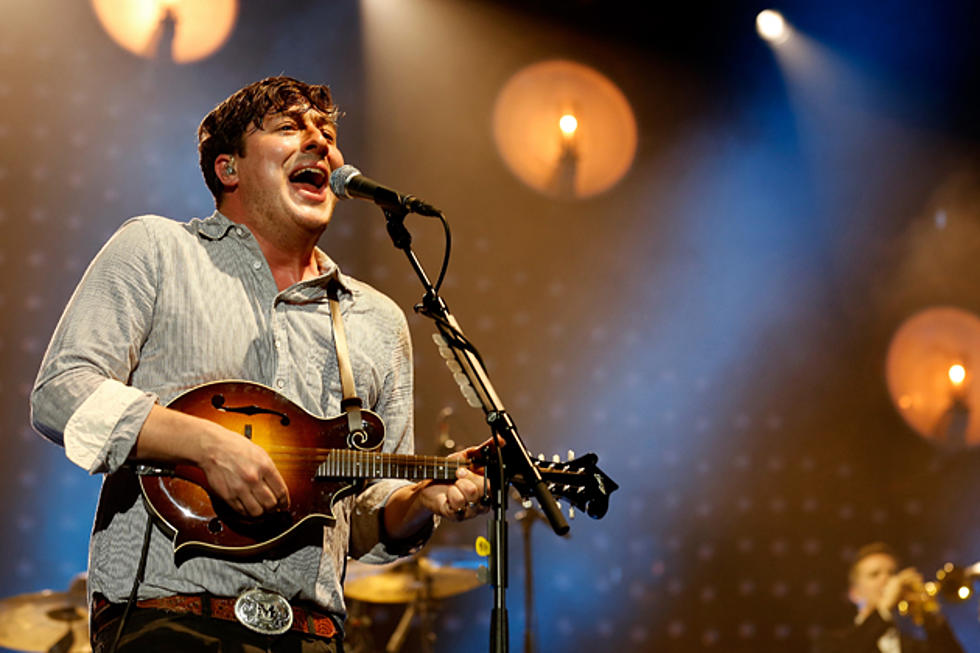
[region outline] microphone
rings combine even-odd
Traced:
[[[366,177],[355,167],[351,165],[344,165],[332,171],[329,181],[329,185],[333,193],[340,199],[358,198],[372,201],[383,209],[393,211],[414,213],[427,216],[436,216],[442,214],[438,209],[414,196],[410,195],[405,195],[382,185]]]

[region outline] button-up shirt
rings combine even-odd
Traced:
[[[386,422],[384,452],[413,453],[413,424],[411,346],[405,316],[391,300],[368,285],[344,275],[322,251],[315,250],[321,275],[279,291],[261,250],[248,229],[217,213],[182,224],[159,216],[142,216],[126,222],[93,260],[65,310],[46,353],[31,398],[33,424],[39,432],[64,447],[68,458],[91,473],[106,473],[89,551],[89,589],[115,601],[125,601],[133,584],[147,521],[146,509],[120,468],[130,455],[143,422],[155,403],[165,404],[196,385],[223,379],[242,379],[270,386],[316,417],[340,415],[341,386],[326,289],[333,279],[339,282],[341,307],[358,396]],[[432,525],[411,542],[386,542],[382,524],[384,502],[405,481],[387,480],[371,484],[356,497],[345,498],[335,506],[336,523],[323,528],[322,545],[308,544],[281,554],[272,551],[259,560],[225,561],[198,555],[176,566],[171,541],[158,527],[153,529],[140,598],[204,592],[232,597],[253,586],[273,589],[292,599],[310,600],[339,615],[344,613],[341,577],[347,553],[366,562],[388,562],[424,540]]]

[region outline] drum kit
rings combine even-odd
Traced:
[[[414,622],[418,622],[423,651],[431,650],[436,602],[471,590],[483,584],[479,570],[482,560],[472,550],[445,547],[432,549],[409,558],[384,565],[369,565],[349,559],[344,587],[350,610],[346,628],[345,650],[360,653],[375,650],[371,638],[371,620],[365,607],[370,604],[405,604],[405,610],[385,648],[386,653],[399,653]],[[83,573],[75,578],[67,591],[59,592],[49,590],[0,599],[0,647],[18,651],[35,651],[49,653],[89,653],[86,581]]]

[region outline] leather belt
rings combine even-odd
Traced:
[[[205,594],[197,595],[176,595],[158,598],[138,600],[134,606],[138,608],[154,609],[174,613],[216,618],[240,623],[235,613],[236,598],[218,597]],[[319,611],[296,605],[290,605],[293,615],[290,630],[325,638],[331,638],[338,635],[338,629],[332,617]],[[111,603],[100,594],[93,596],[93,625],[96,632],[100,631],[105,624],[105,620],[122,614],[124,604]]]

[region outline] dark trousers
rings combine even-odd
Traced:
[[[252,631],[236,622],[187,614],[178,614],[154,609],[132,608],[115,652],[120,653],[344,653],[341,638],[325,639],[293,631],[276,636],[267,636]],[[115,615],[96,624],[93,636],[93,653],[108,653],[116,634],[121,615]]]

